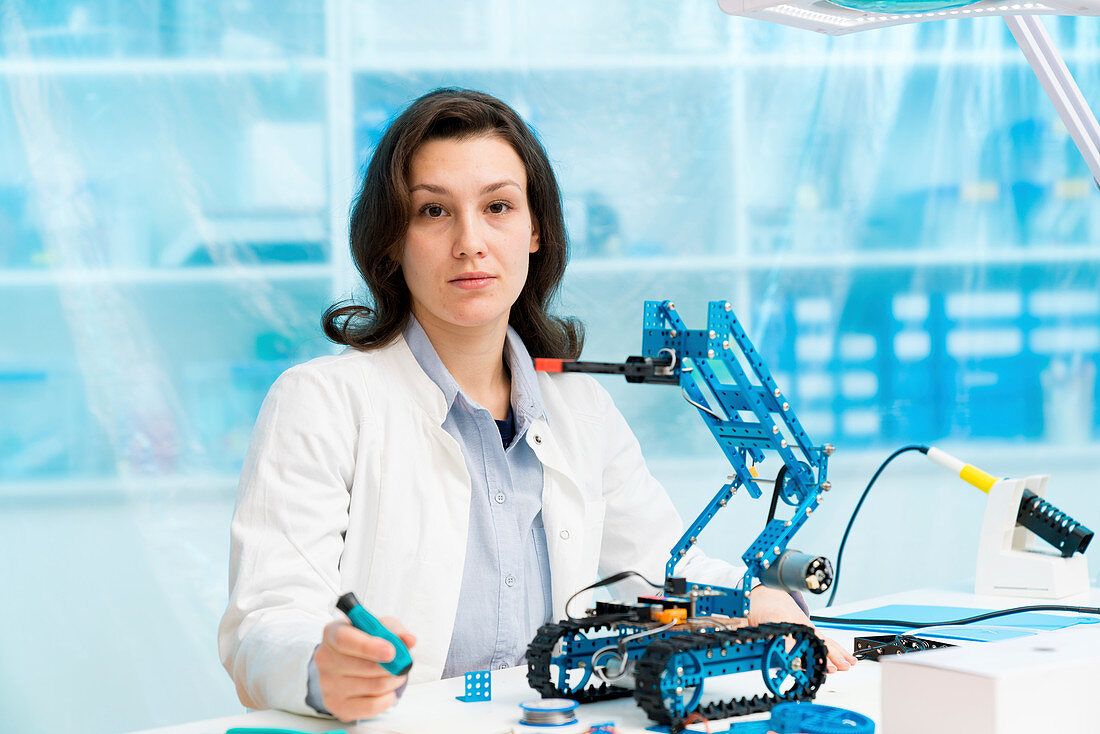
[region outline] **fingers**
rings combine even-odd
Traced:
[[[348,722],[373,718],[384,712],[396,703],[396,693],[390,692],[380,696],[352,697],[344,699],[329,705],[327,699],[325,704],[331,714],[341,721]]]
[[[323,639],[323,645],[342,655],[374,663],[383,663],[393,661],[396,651],[391,643],[381,638],[371,636],[343,621],[335,621],[325,627]]]
[[[323,704],[327,710],[342,721],[352,721],[374,717],[393,705],[396,700],[395,691],[405,683],[406,676],[392,676],[381,664],[394,660],[395,650],[392,643],[367,634],[342,620],[329,623],[325,628],[321,644],[313,655]],[[395,619],[387,618],[380,621],[410,648],[415,644],[415,638]]]
[[[416,645],[416,637],[406,629],[400,621],[393,617],[382,617],[379,621],[389,630],[398,636],[405,644],[410,649]]]
[[[828,656],[826,669],[828,673],[832,673],[849,670],[858,660],[838,643],[830,638],[822,636],[821,638],[826,644]]]

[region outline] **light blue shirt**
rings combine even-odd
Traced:
[[[532,360],[518,334],[509,326],[503,355],[511,373],[511,406],[516,434],[507,450],[491,413],[464,394],[438,357],[421,325],[411,316],[403,334],[418,364],[443,392],[449,409],[442,427],[459,443],[471,480],[472,489],[465,565],[455,624],[443,677],[453,677],[474,670],[501,669],[520,664],[538,627],[551,620],[551,590],[547,544],[541,515],[543,468],[524,437],[532,421],[545,415]]]
[[[442,426],[461,448],[471,480],[471,498],[465,564],[454,628],[442,677],[453,677],[475,670],[502,669],[523,663],[527,646],[540,625],[551,621],[551,586],[547,544],[541,515],[543,468],[524,437],[532,421],[545,415],[533,363],[519,335],[509,326],[503,355],[511,374],[511,408],[516,435],[507,449],[503,446],[499,429],[489,411],[469,398],[459,387],[438,356],[421,325],[411,314],[403,335],[419,365],[444,394],[448,410]],[[328,713],[322,706],[316,668],[311,659],[306,703],[321,713]]]

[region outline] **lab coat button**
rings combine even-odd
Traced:
[[[542,443],[542,439],[541,435],[536,434],[535,436],[534,434],[534,440],[536,444],[540,444]]]
[[[505,577],[505,584],[509,587],[513,587],[516,582],[516,578],[510,574]]]
[[[504,670],[508,668],[509,667],[507,663],[500,663],[496,666],[498,670]]]
[[[562,530],[560,533],[560,537],[564,540],[568,540],[570,537],[570,532],[567,530]]]
[[[498,493],[495,497],[495,501],[500,504],[504,503],[506,499],[506,496],[502,493]]]

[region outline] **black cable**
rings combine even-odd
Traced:
[[[1059,605],[1031,605],[990,612],[956,620],[928,622],[915,622],[898,620],[876,619],[854,619],[809,615],[812,621],[847,625],[852,626],[893,626],[909,628],[920,628],[951,625],[962,625],[1017,613],[1036,611],[1062,611],[1089,614],[1100,615],[1100,607],[1086,607]]]
[[[852,527],[857,516],[870,490],[887,465],[895,458],[903,453],[915,450],[927,454],[928,446],[914,444],[903,447],[895,451],[886,459],[882,463],[872,477],[862,494],[851,516],[843,535],[838,551],[832,584],[832,591],[826,605],[831,607],[838,588],[844,549]]]
[[[579,590],[568,599],[565,605],[566,616],[571,620],[579,619],[570,614],[569,607],[574,598],[584,592],[590,590],[616,583],[632,576],[636,576],[646,583],[655,588],[663,588],[663,584],[655,584],[636,571],[626,570],[615,574],[609,577],[600,580]]]
[[[777,507],[778,498],[785,476],[787,468],[785,462],[778,472],[774,483],[772,496],[766,522],[770,522],[774,518]]]

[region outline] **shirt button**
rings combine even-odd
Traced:
[[[504,503],[506,499],[506,498],[505,494],[501,493],[499,493],[495,495],[495,501],[500,504]]]
[[[505,584],[509,587],[513,587],[516,582],[516,578],[510,574],[505,577]]]
[[[508,668],[509,667],[507,663],[500,663],[496,666],[498,670],[504,670]]]
[[[534,442],[535,440],[536,444],[540,444],[542,443],[542,439],[541,435],[536,434],[534,437]]]
[[[568,540],[570,537],[570,532],[567,530],[562,530],[560,533],[560,537],[564,540]]]

